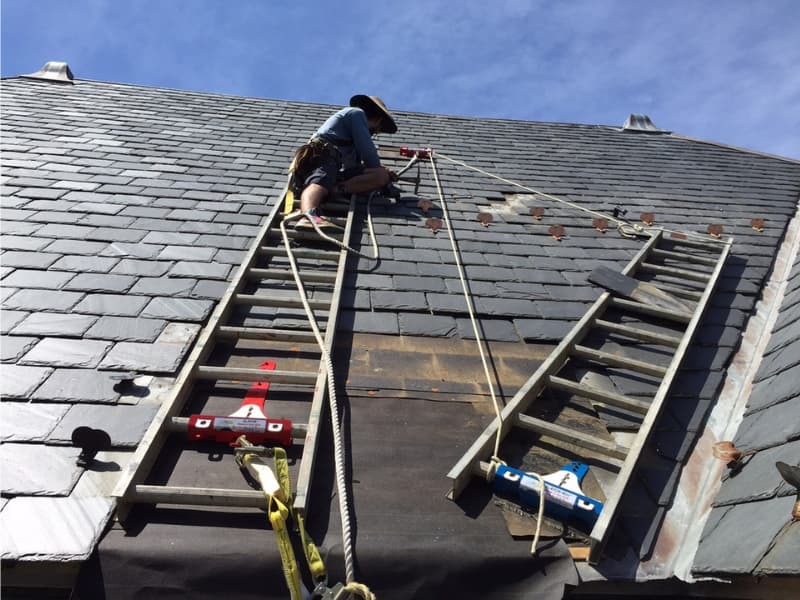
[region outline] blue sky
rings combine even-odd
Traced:
[[[258,97],[345,104],[353,92],[380,95],[391,108],[441,114],[614,125],[621,125],[630,112],[647,113],[659,127],[694,137],[800,159],[800,0],[550,0],[440,0],[357,1],[337,0],[1,0],[3,77],[33,72],[49,60],[66,60],[78,78]]]

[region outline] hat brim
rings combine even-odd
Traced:
[[[355,95],[350,100],[350,106],[360,108],[369,113],[379,113],[382,117],[380,132],[390,134],[397,133],[397,126],[392,116],[385,107],[374,101],[370,96],[364,95]]]

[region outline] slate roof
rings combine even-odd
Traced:
[[[705,527],[692,570],[699,576],[727,574],[782,575],[799,574],[800,522],[791,519],[792,506],[798,498],[798,490],[784,481],[775,467],[777,460],[796,466],[800,455],[800,379],[798,367],[800,363],[800,254],[795,261],[786,285],[784,299],[756,377],[743,420],[733,441],[737,448],[752,455],[745,458],[741,469],[733,469],[725,476]],[[737,552],[730,552],[731,544],[736,544]],[[748,544],[741,544],[742,539],[750,540]]]
[[[290,155],[337,106],[237,97],[83,80],[68,85],[14,77],[2,83],[2,361],[2,458],[4,465],[36,460],[41,476],[21,468],[3,477],[3,558],[87,556],[111,507],[80,504],[87,528],[54,529],[35,549],[20,524],[46,502],[56,507],[94,483],[75,463],[68,436],[73,424],[101,424],[111,432],[115,453],[135,447],[160,398],[136,393],[144,386],[167,388],[282,187]],[[721,224],[735,239],[733,250],[685,368],[672,393],[683,401],[670,404],[655,433],[659,460],[643,472],[628,501],[631,517],[622,521],[614,543],[644,558],[671,500],[671,488],[717,394],[747,318],[756,303],[789,219],[797,212],[800,177],[799,163],[688,139],[676,134],[627,131],[620,127],[482,119],[394,111],[401,133],[379,139],[380,144],[425,146],[535,188],[607,213],[620,206],[636,222],[641,212],[654,212],[656,225],[705,233],[709,224]],[[438,166],[481,322],[488,339],[513,342],[557,342],[600,293],[585,277],[597,265],[620,268],[637,252],[640,242],[596,230],[588,216],[502,182],[439,160]],[[447,239],[427,228],[416,197],[437,198],[427,166],[418,191],[393,204],[379,202],[373,211],[383,259],[379,265],[355,259],[344,291],[342,329],[361,333],[468,338],[472,335]],[[772,404],[756,396],[780,370],[788,372],[798,336],[787,329],[769,361],[777,372],[764,373],[741,431],[759,438],[767,422],[798,404],[789,398]],[[751,496],[725,484],[720,509],[733,521],[737,501]],[[788,502],[787,490],[779,488],[763,504]],[[547,230],[552,223],[565,226],[566,236],[559,242]],[[112,376],[145,375],[127,388]],[[493,213],[494,221],[486,228],[476,219],[479,211]],[[623,393],[638,393],[631,381],[616,382]],[[541,222],[529,215],[533,206],[546,208]],[[752,218],[766,219],[763,232],[751,227]],[[798,306],[786,306],[787,325]],[[72,536],[83,543],[64,544]]]

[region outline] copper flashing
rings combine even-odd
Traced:
[[[546,210],[542,207],[534,207],[530,209],[530,213],[537,221],[541,220]]]

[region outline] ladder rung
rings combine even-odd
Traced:
[[[598,350],[583,346],[577,345],[572,350],[571,355],[581,358],[605,364],[609,366],[622,368],[649,375],[659,377],[663,377],[667,374],[667,369],[648,362],[641,361],[617,354]]]
[[[691,270],[657,265],[650,263],[643,262],[639,267],[643,270],[655,273],[661,273],[675,276],[684,277],[691,280],[702,282],[706,282],[711,278],[710,274]]]
[[[269,370],[245,368],[198,366],[195,373],[197,378],[213,380],[244,381],[266,381],[274,383],[303,384],[314,384],[318,376],[317,372]]]
[[[681,297],[692,300],[699,300],[702,296],[702,292],[684,289],[663,283],[660,281],[650,281],[649,283],[660,290],[671,294],[675,296]]]
[[[549,437],[577,445],[613,458],[624,460],[627,454],[627,450],[619,446],[614,442],[602,440],[590,435],[553,423],[523,414],[517,414],[516,419],[516,424],[521,427]]]
[[[259,279],[294,280],[293,272],[288,269],[272,269],[252,268],[247,271],[248,278]],[[304,270],[301,273],[302,282],[314,282],[333,283],[336,279],[336,272],[330,271],[309,271]]]
[[[643,341],[674,347],[679,347],[682,338],[666,334],[654,332],[626,325],[616,323],[601,319],[596,319],[594,324],[598,327],[607,331]]]
[[[324,260],[327,261],[338,262],[341,253],[334,251],[328,251],[305,248],[293,248],[292,253],[295,258]],[[282,246],[273,247],[271,246],[261,246],[258,251],[263,255],[272,256],[286,256],[286,249]]]
[[[692,314],[670,311],[642,303],[621,298],[613,297],[610,304],[618,308],[647,315],[677,322],[685,324],[690,322],[692,318]]]
[[[219,488],[198,488],[174,486],[164,486],[139,484],[134,487],[132,498],[126,498],[126,500],[142,503],[232,507],[242,507],[263,508],[267,505],[264,493],[252,490],[238,490]]]
[[[570,393],[579,396],[602,402],[609,405],[628,410],[642,414],[646,414],[649,408],[650,404],[644,401],[635,399],[624,395],[606,391],[559,377],[551,375],[548,379],[548,383],[551,388]]]
[[[303,304],[299,298],[295,299],[291,298],[277,298],[266,295],[252,294],[237,294],[234,301],[239,304],[243,304],[272,307],[277,308],[302,308]],[[307,301],[312,309],[321,310],[330,308],[330,302],[311,299]]]
[[[217,331],[217,335],[222,338],[231,339],[255,339],[273,341],[302,342],[314,343],[316,338],[313,332],[296,330],[252,327],[220,326]]]
[[[726,244],[723,242],[705,241],[703,240],[673,237],[664,237],[664,242],[670,243],[676,245],[680,245],[688,247],[696,248],[708,251],[714,251],[721,252],[722,248],[724,248]]]
[[[188,429],[190,418],[188,417],[172,417],[172,418],[168,425],[170,431],[179,433],[182,432],[186,432]],[[293,443],[303,442],[308,432],[308,425],[300,423],[292,423],[292,431],[291,429]]]
[[[680,261],[712,266],[716,266],[717,262],[714,258],[699,256],[687,253],[665,250],[656,248],[651,251],[651,255],[674,259]]]

